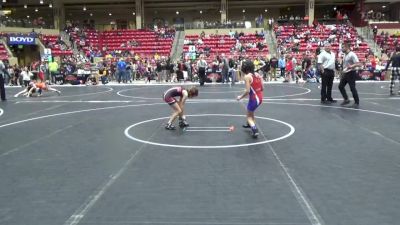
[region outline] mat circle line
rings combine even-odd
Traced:
[[[74,97],[87,96],[97,94],[101,94],[105,93],[112,92],[114,89],[110,87],[104,87],[108,89],[108,90],[96,92],[83,94],[72,95],[62,96],[53,96],[48,98],[61,98]]]
[[[64,98],[73,97],[88,96],[96,94],[101,94],[109,92],[112,92],[114,89],[110,87],[104,87],[108,89],[104,91],[95,92],[91,93],[78,94],[74,95],[58,96],[54,96],[44,97],[47,99]],[[36,101],[34,100],[33,100],[31,101]],[[62,92],[61,93],[62,95]]]
[[[165,147],[181,148],[200,149],[213,149],[230,148],[245,147],[264,144],[274,142],[285,139],[289,137],[294,134],[295,128],[290,124],[286,122],[280,120],[264,117],[256,116],[257,119],[263,120],[267,120],[282,124],[290,128],[290,131],[284,135],[280,137],[268,140],[265,140],[251,143],[231,145],[206,145],[202,146],[198,145],[181,145],[167,144],[149,141],[137,138],[129,134],[129,130],[139,125],[146,123],[155,121],[168,119],[170,117],[153,118],[155,119],[145,120],[131,125],[125,129],[124,133],[126,137],[130,139],[141,143]],[[226,114],[197,114],[193,115],[185,115],[188,117],[218,116],[223,117],[245,117],[244,115]]]
[[[293,86],[277,85],[273,85],[275,86],[288,87],[292,88],[296,88],[305,90],[304,92],[293,94],[286,95],[272,96],[267,97],[269,98],[280,98],[287,97],[298,96],[307,94],[311,92],[311,89],[302,87]],[[129,89],[124,89],[117,92],[116,94],[122,97],[137,99],[152,100],[162,100],[162,98],[148,97],[132,96],[121,94],[123,92],[131,90],[139,89],[141,88],[133,88]],[[240,91],[220,92],[204,92],[200,91],[200,95],[202,93],[233,93],[242,92]]]
[[[311,89],[303,87],[293,86],[279,85],[275,85],[273,86],[287,87],[296,88],[305,90],[305,92],[298,93],[294,94],[283,95],[277,96],[270,96],[267,98],[282,98],[286,97],[299,96],[307,94],[311,92]]]
[[[4,112],[4,111],[1,107],[0,109],[0,116],[2,116]]]

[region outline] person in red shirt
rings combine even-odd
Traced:
[[[371,61],[371,66],[372,74],[375,70],[377,65],[377,60],[375,56],[373,55],[372,54]]]
[[[293,71],[294,71],[293,58],[292,56],[289,56],[286,64],[286,69],[287,73],[286,75],[285,82],[290,82],[292,77],[294,76]]]
[[[237,97],[238,101],[242,99],[248,95],[249,97],[249,101],[247,107],[247,115],[246,113],[247,120],[247,124],[242,126],[245,128],[251,128],[253,138],[257,138],[259,134],[259,130],[256,126],[254,113],[257,108],[261,105],[263,98],[263,80],[261,75],[255,72],[255,68],[254,64],[251,60],[247,60],[242,63],[242,73],[246,74],[244,78],[245,82],[245,86],[246,88],[243,94]]]

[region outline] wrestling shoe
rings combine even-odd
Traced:
[[[174,125],[170,124],[167,124],[165,127],[165,129],[170,130],[175,130],[176,129]]]
[[[180,120],[179,122],[179,126],[182,128],[187,127],[189,126],[188,122],[185,120]]]
[[[251,126],[247,123],[244,125],[241,126],[244,128],[251,128]]]
[[[257,128],[253,129],[252,130],[252,134],[253,138],[257,138],[259,136],[259,132]]]

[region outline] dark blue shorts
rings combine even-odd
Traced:
[[[251,112],[254,112],[262,102],[260,101],[261,102],[256,102],[258,101],[254,99],[250,99],[247,106],[247,110]]]

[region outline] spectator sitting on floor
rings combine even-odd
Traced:
[[[312,67],[311,67],[306,71],[305,75],[307,76],[305,78],[307,82],[311,83],[315,83],[317,82],[317,78],[314,71]]]

